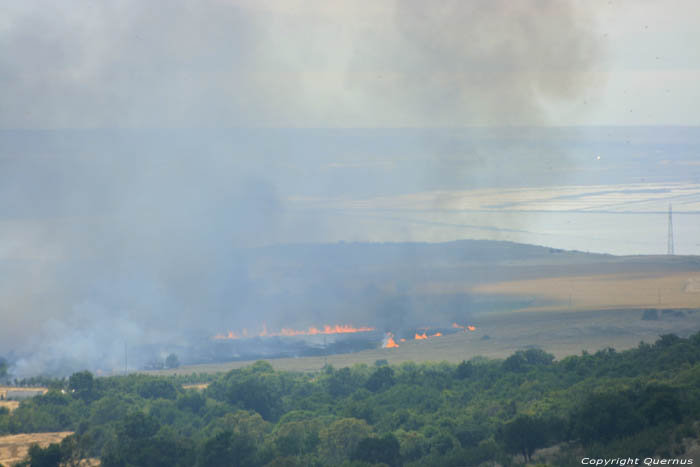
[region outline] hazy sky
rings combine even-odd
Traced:
[[[700,125],[700,30],[696,27],[700,4],[692,0],[470,1],[383,0],[370,2],[313,0],[97,1],[92,0],[59,2],[29,0],[0,2],[0,128],[311,126],[343,127],[530,124],[573,125]]]

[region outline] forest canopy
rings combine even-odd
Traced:
[[[48,393],[23,402],[14,412],[0,411],[0,434],[67,430],[76,432],[58,445],[31,449],[26,465],[51,465],[77,458],[98,457],[104,467],[138,465],[189,466],[243,465],[454,466],[496,462],[505,465],[531,460],[539,448],[557,446],[550,455],[551,465],[579,465],[581,456],[681,456],[691,439],[697,439],[700,414],[700,333],[684,338],[666,334],[653,344],[640,343],[639,347],[619,353],[612,348],[557,360],[540,349],[519,350],[504,360],[470,359],[458,364],[438,363],[387,365],[385,361],[337,369],[330,366],[311,374],[277,371],[265,360],[224,374],[159,377],[141,374],[97,378],[85,370],[65,380],[53,380]],[[183,383],[209,381],[205,390],[183,389]]]

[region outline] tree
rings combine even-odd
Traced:
[[[2,380],[7,377],[8,369],[7,371],[8,366],[7,362],[4,358],[0,357],[0,380]]]
[[[524,350],[523,355],[526,362],[531,365],[551,365],[555,358],[554,355],[549,354],[543,350],[536,348]]]
[[[399,467],[403,465],[401,459],[399,442],[393,434],[388,434],[381,438],[368,437],[361,440],[358,444],[350,460],[356,460],[366,462],[370,464],[385,464],[391,467]]]
[[[62,459],[60,446],[57,444],[51,444],[47,447],[42,449],[38,444],[32,444],[29,449],[28,452],[29,467],[59,467]]]
[[[525,351],[519,350],[507,358],[503,363],[503,368],[508,371],[518,372],[522,371],[526,371],[532,366],[544,366],[552,364],[555,357],[540,349],[529,349]]]
[[[84,464],[83,460],[89,456],[84,450],[82,444],[76,435],[74,434],[63,439],[60,444],[61,456],[61,463],[62,467],[80,467]]]
[[[196,414],[199,414],[205,408],[206,404],[206,400],[205,396],[195,391],[191,390],[178,397],[177,402],[177,407],[182,410],[188,410]]]
[[[334,398],[343,397],[348,395],[355,391],[362,383],[359,377],[354,376],[349,368],[345,367],[331,373],[327,380],[327,388],[330,395]]]
[[[463,360],[457,367],[455,371],[455,377],[459,379],[464,379],[468,378],[472,376],[474,371],[472,363]]]
[[[83,371],[72,374],[69,379],[69,384],[68,386],[74,396],[85,401],[91,401],[94,397],[94,379],[92,374],[88,371]]]
[[[526,370],[526,361],[521,351],[519,351],[506,358],[503,364],[503,368],[507,371],[517,372]]]
[[[414,461],[424,456],[428,450],[428,441],[422,433],[415,431],[407,431],[400,429],[395,432],[400,444],[400,451],[402,460],[410,461]]]
[[[661,348],[669,347],[681,341],[681,338],[676,335],[671,333],[672,334],[665,334],[660,336],[660,339],[655,342],[654,346]]]
[[[589,445],[595,442],[604,442],[630,435],[644,428],[645,423],[641,415],[634,406],[626,393],[600,393],[590,395],[572,417],[574,421],[574,434],[581,440],[584,445]]]
[[[137,387],[137,391],[141,397],[151,399],[159,398],[170,399],[175,399],[177,396],[177,389],[171,382],[163,379],[154,378],[148,379],[140,383]]]
[[[165,361],[165,368],[170,369],[174,369],[179,367],[180,363],[178,358],[176,354],[172,353],[170,353],[167,357]]]
[[[254,443],[249,438],[239,435],[235,435],[230,431],[225,431],[211,438],[204,443],[198,457],[198,465],[210,467],[247,467],[257,465],[255,458],[256,451]]]
[[[127,415],[117,427],[116,440],[104,449],[101,464],[106,467],[140,466],[161,467],[190,466],[194,464],[196,451],[191,441],[176,433],[171,426],[161,426],[157,420],[151,415],[147,415],[142,412],[135,412]]]
[[[353,453],[361,440],[369,436],[371,428],[365,421],[353,418],[346,418],[338,420],[325,429],[320,432],[321,453],[325,460],[327,465],[339,465]]]
[[[266,420],[276,420],[283,412],[281,383],[279,375],[262,372],[258,372],[258,368],[253,365],[254,372],[238,378],[233,378],[227,383],[225,391],[225,397],[227,401],[243,408],[253,410],[258,413]]]
[[[303,421],[290,421],[277,426],[275,430],[274,439],[275,445],[279,453],[284,456],[298,455],[311,451],[315,449],[319,441],[318,433],[321,425],[319,422],[305,420]]]
[[[497,434],[497,438],[503,443],[507,452],[522,454],[526,462],[530,462],[533,454],[535,450],[546,445],[547,439],[547,425],[543,420],[526,415],[521,415],[514,420],[502,426]]]
[[[369,391],[376,392],[382,389],[389,388],[395,384],[394,373],[393,369],[387,366],[383,366],[376,369],[367,382],[366,387]]]
[[[118,433],[122,439],[131,440],[141,440],[149,438],[155,435],[159,431],[160,426],[159,422],[152,416],[141,412],[133,412],[135,413],[128,414],[122,421],[118,430]]]
[[[478,425],[474,426],[465,426],[460,429],[456,429],[455,436],[459,441],[462,447],[473,447],[478,445],[480,441],[487,437],[487,432],[485,432],[484,428]]]
[[[243,436],[251,439],[255,445],[259,445],[263,443],[265,435],[270,429],[270,423],[265,421],[258,413],[241,410],[231,413],[227,413],[210,424],[213,432],[230,431],[236,436]]]

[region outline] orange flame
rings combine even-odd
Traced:
[[[436,332],[436,333],[430,336],[431,337],[438,337],[442,336],[442,333],[438,332]]]
[[[475,331],[476,329],[476,327],[472,325],[468,325],[470,326],[467,326],[467,329],[470,331]]]
[[[465,329],[465,327],[460,325],[456,323],[453,323],[452,326],[452,328],[459,329]]]
[[[282,336],[287,337],[305,335],[327,335],[375,331],[375,327],[354,327],[350,325],[326,325],[321,328],[311,327],[306,330],[297,330],[290,328],[283,328],[278,332],[268,332],[266,324],[263,324],[262,330],[258,335],[259,337]],[[213,339],[237,339],[248,336],[248,332],[245,328],[240,334],[230,330],[227,334],[217,334]]]
[[[218,334],[214,336],[214,339],[220,340],[223,339],[239,339],[240,337],[239,335],[232,331],[230,331],[226,334]]]
[[[387,333],[385,339],[385,340],[382,346],[384,348],[397,348],[400,346],[394,341],[393,336],[393,334],[389,333]]]
[[[422,333],[424,334],[421,334],[415,333],[414,339],[419,340],[427,339],[428,336],[427,336],[425,332]]]
[[[404,338],[400,338],[400,342],[406,342],[406,339]]]

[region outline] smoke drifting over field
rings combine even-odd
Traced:
[[[424,307],[418,297],[407,298],[402,286],[368,274],[349,282],[326,263],[323,253],[312,249],[286,262],[254,248],[278,243],[319,241],[329,221],[324,212],[291,213],[287,199],[295,195],[330,197],[414,191],[428,180],[433,188],[456,174],[467,182],[511,176],[541,178],[542,170],[568,166],[560,152],[541,147],[514,157],[506,133],[528,140],[528,130],[486,130],[480,143],[458,131],[422,132],[421,128],[438,126],[547,124],[549,107],[588,91],[590,68],[601,59],[600,47],[582,1],[400,1],[365,2],[209,1],[75,3],[51,5],[32,1],[7,5],[0,31],[0,128],[0,241],[0,352],[17,351],[16,375],[118,366],[125,341],[137,345],[205,338],[227,330],[261,325],[303,327],[345,323],[382,328],[417,325]],[[396,130],[388,139],[412,139],[404,146],[382,145],[375,132],[380,128],[416,127],[414,132]],[[365,128],[347,136],[339,130],[283,130],[297,127]],[[446,321],[467,310],[461,299],[446,308]],[[419,154],[402,154],[403,147],[418,148]],[[298,275],[299,268],[313,269],[313,273]]]

